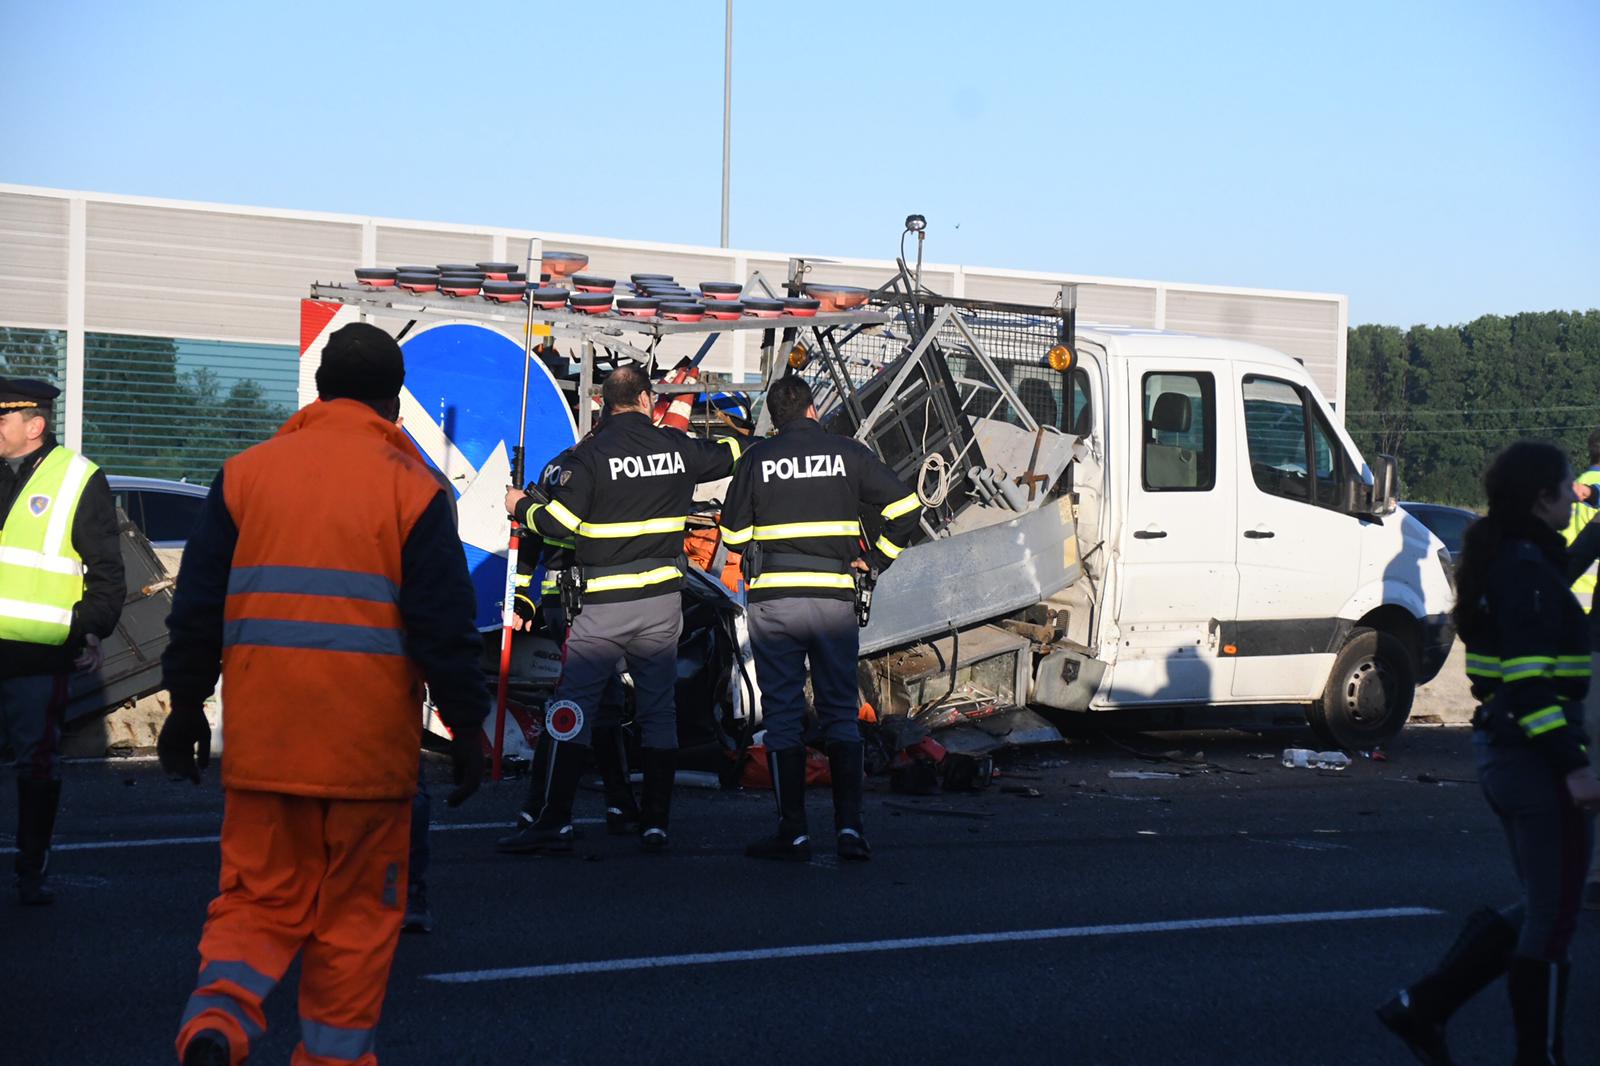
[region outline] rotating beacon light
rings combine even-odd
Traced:
[[[925,239],[927,224],[926,218],[919,214],[911,214],[906,217],[902,237],[901,246],[902,254],[901,259],[903,267],[904,255],[904,233],[914,233],[917,238],[917,254],[915,271],[913,277],[914,285],[916,290],[921,291],[921,271],[923,255],[923,243]]]
[[[1050,349],[1047,356],[1048,362],[1052,369],[1059,371],[1067,371],[1075,360],[1075,335],[1077,300],[1077,283],[1062,283],[1059,297],[1062,314],[1061,324],[1058,333],[1058,343]]]

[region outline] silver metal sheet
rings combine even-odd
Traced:
[[[1060,500],[1012,520],[907,548],[877,585],[870,624],[861,634],[861,654],[868,655],[991,619],[1037,603],[1075,582],[1082,573],[1070,503]]]

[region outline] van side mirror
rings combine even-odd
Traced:
[[[1349,514],[1362,517],[1383,517],[1394,512],[1397,506],[1397,470],[1395,457],[1387,455],[1380,455],[1370,464],[1374,481],[1369,485],[1356,477],[1351,477],[1344,482],[1343,510]]]
[[[1367,513],[1375,517],[1382,517],[1394,513],[1397,508],[1397,461],[1393,455],[1378,455],[1371,464],[1373,480],[1368,501]]]

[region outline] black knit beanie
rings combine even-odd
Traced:
[[[326,344],[316,378],[319,395],[324,400],[347,398],[370,402],[390,400],[398,396],[405,379],[404,361],[400,347],[390,335],[373,324],[359,322],[344,326],[333,333]]]

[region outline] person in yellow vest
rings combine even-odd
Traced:
[[[1578,499],[1571,507],[1571,520],[1563,533],[1569,548],[1568,576],[1574,578],[1572,591],[1584,608],[1590,612],[1592,627],[1592,647],[1600,650],[1600,616],[1595,614],[1593,604],[1596,587],[1596,558],[1600,556],[1600,526],[1593,526],[1594,519],[1600,515],[1600,427],[1590,434],[1588,442],[1589,466],[1576,480],[1573,487]],[[1583,906],[1590,910],[1600,910],[1600,848],[1596,848],[1583,893]],[[1600,684],[1593,684],[1587,699],[1586,711],[1590,721],[1600,721]],[[1592,651],[1591,668],[1600,671],[1600,651]]]
[[[1573,545],[1579,534],[1600,512],[1600,427],[1591,432],[1588,441],[1589,467],[1574,481],[1574,490],[1578,498],[1571,508],[1571,520],[1562,533],[1569,548]],[[1591,609],[1596,588],[1596,572],[1592,563],[1572,585],[1572,590],[1585,609]]]
[[[8,741],[16,759],[18,807],[16,870],[19,901],[26,905],[51,904],[54,895],[46,880],[49,847],[60,795],[59,738],[67,701],[68,677],[73,671],[99,668],[99,641],[114,631],[126,596],[114,501],[106,478],[92,462],[59,445],[48,427],[51,409],[61,390],[34,379],[0,379],[0,542],[0,741]]]

